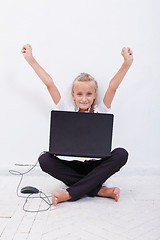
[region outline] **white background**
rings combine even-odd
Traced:
[[[34,164],[40,152],[48,149],[49,139],[50,112],[55,106],[45,86],[25,60],[21,52],[21,48],[25,43],[30,43],[33,49],[33,55],[40,64],[50,75],[64,98],[70,99],[70,89],[74,78],[82,72],[89,72],[99,83],[99,100],[103,97],[110,81],[122,65],[123,61],[120,50],[125,46],[129,46],[133,51],[135,60],[118,89],[112,104],[112,111],[115,116],[113,140],[113,147],[124,147],[130,153],[128,166],[133,167],[153,166],[156,168],[159,164],[159,144],[160,100],[159,96],[160,84],[160,66],[159,62],[160,50],[160,35],[159,31],[160,21],[159,13],[160,7],[160,0],[133,0],[115,0],[111,1],[105,0],[40,0],[30,1],[16,0],[12,1],[6,0],[1,4],[0,13],[0,25],[1,29],[0,46],[0,143],[1,152],[0,166],[10,166],[15,163]]]

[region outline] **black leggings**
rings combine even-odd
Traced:
[[[126,164],[128,157],[128,152],[123,148],[116,148],[111,152],[111,156],[100,159],[102,160],[90,161],[87,160],[83,162],[75,160],[71,161],[62,160],[51,154],[47,152],[40,156],[39,159],[40,166],[42,170],[57,179],[61,181],[69,187],[66,189],[69,193],[71,197],[71,200],[75,200],[79,199],[85,195],[91,196],[92,197],[96,196],[98,192],[101,188],[103,183],[112,175],[120,170],[120,168]]]

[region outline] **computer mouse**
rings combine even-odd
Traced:
[[[21,190],[21,193],[30,194],[40,193],[38,192],[40,191],[36,188],[31,186],[25,186],[27,187],[23,187]]]

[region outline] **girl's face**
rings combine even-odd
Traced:
[[[93,102],[96,97],[96,92],[94,83],[89,81],[87,82],[79,82],[75,84],[74,89],[74,93],[73,91],[72,96],[77,106],[78,108],[79,106],[79,111],[87,111],[90,106],[91,106]]]

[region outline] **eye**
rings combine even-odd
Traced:
[[[92,95],[92,93],[87,93],[87,95]]]
[[[79,96],[83,94],[79,93],[77,93],[78,96],[79,94]]]

